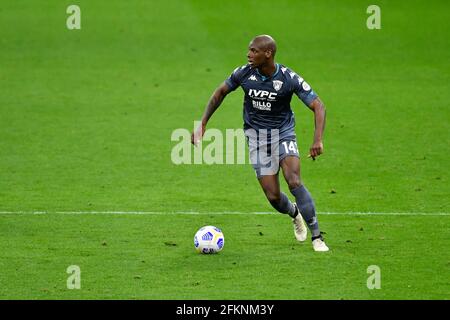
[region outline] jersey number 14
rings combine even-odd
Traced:
[[[285,149],[285,153],[289,154],[290,153],[298,154],[298,150],[297,143],[294,141],[289,141],[289,143],[286,141],[285,141],[281,143],[283,145]]]

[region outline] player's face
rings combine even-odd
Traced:
[[[260,66],[265,64],[267,60],[266,52],[264,51],[260,48],[253,42],[251,42],[249,46],[249,50],[247,54],[248,62],[251,66],[257,68]]]

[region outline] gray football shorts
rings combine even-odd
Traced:
[[[300,157],[299,156],[295,132],[291,131],[287,134],[282,134],[280,139],[279,131],[259,130],[258,131],[251,129],[245,131],[246,138],[249,150],[250,162],[255,171],[257,177],[259,178],[266,175],[277,175],[279,171],[281,161],[288,156]]]

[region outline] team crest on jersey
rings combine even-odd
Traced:
[[[281,88],[283,84],[283,82],[278,80],[273,80],[273,86],[276,91],[279,91]]]
[[[302,86],[305,91],[309,91],[311,88],[309,84],[305,81],[302,83]]]

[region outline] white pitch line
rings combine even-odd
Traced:
[[[171,212],[149,211],[0,211],[0,215],[45,215],[49,214],[72,215],[272,215],[277,214],[275,211],[271,212],[244,212],[232,211],[210,212],[182,211]],[[420,212],[318,212],[318,215],[348,215],[371,216],[383,215],[402,216],[450,216],[449,212],[428,213]]]

